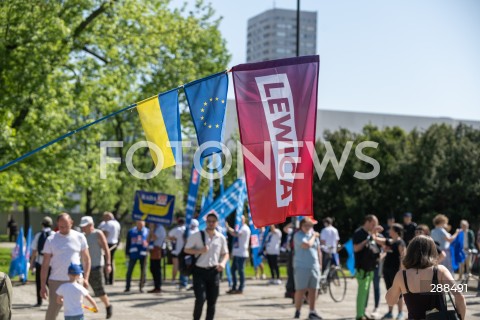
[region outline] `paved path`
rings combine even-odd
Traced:
[[[114,310],[113,319],[123,319],[134,320],[147,319],[176,320],[191,319],[194,299],[192,291],[179,291],[171,284],[164,285],[164,292],[160,294],[143,294],[133,290],[128,294],[123,294],[124,282],[119,281],[113,286],[107,286],[107,292],[111,298]],[[294,309],[290,299],[283,298],[284,286],[268,285],[266,280],[248,280],[246,288],[243,295],[236,295],[232,296],[224,294],[227,289],[227,283],[221,283],[221,295],[217,303],[216,319],[289,319],[293,318]],[[355,314],[356,284],[355,280],[349,278],[347,295],[344,301],[340,303],[334,303],[328,294],[320,296],[317,301],[317,309],[325,319],[354,319]],[[40,308],[31,307],[36,301],[34,284],[27,284],[22,286],[15,286],[14,291],[13,319],[44,319],[46,304]],[[480,298],[472,297],[467,297],[467,301],[469,310],[467,319],[480,319]],[[100,312],[96,314],[86,311],[86,319],[105,319],[105,309],[100,305]],[[302,319],[307,318],[308,308],[305,304],[302,309]],[[382,316],[387,310],[386,304],[382,303],[380,309]],[[373,292],[370,293],[369,305],[373,306]],[[382,301],[385,293],[384,285],[382,280]],[[137,282],[132,282],[132,289],[136,289]],[[64,319],[60,315],[57,319]]]

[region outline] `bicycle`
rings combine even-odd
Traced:
[[[340,302],[344,300],[346,294],[347,288],[347,278],[344,273],[340,265],[332,265],[332,259],[328,259],[327,265],[324,269],[320,277],[319,283],[319,287],[317,297],[321,294],[326,294],[328,289],[331,298],[336,302]]]
[[[471,278],[476,281],[480,281],[480,272],[479,267],[480,253],[475,249],[469,249],[468,252],[466,259],[470,259],[469,270],[466,270],[461,281],[462,284],[468,284],[468,283]],[[475,269],[471,269],[475,267]]]

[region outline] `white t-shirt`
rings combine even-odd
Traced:
[[[205,230],[205,244],[208,248],[207,252],[197,257],[196,266],[204,268],[208,268],[217,266],[220,262],[221,257],[228,253],[228,247],[226,239],[220,232],[216,231],[211,239],[208,234]],[[191,249],[201,249],[205,246],[202,241],[202,232],[196,232],[188,238],[187,243],[185,247]]]
[[[38,249],[38,245],[40,237],[43,232],[48,232],[53,233],[53,231],[51,231],[51,228],[44,228],[42,231],[37,233],[32,241],[31,245],[31,249],[37,251]],[[40,253],[38,251],[35,260],[35,262],[41,265],[43,262],[43,255],[40,255]]]
[[[184,246],[184,236],[186,228],[185,225],[181,225],[183,226],[178,226],[172,229],[168,234],[169,237],[174,237],[175,239],[175,248],[172,252],[172,254],[177,255],[180,253]]]
[[[277,229],[274,230],[276,231],[269,230],[271,231],[267,234],[265,248],[265,253],[268,255],[279,255],[280,253],[280,247],[282,235],[281,231]]]
[[[157,238],[154,242],[154,246],[161,247],[162,247],[166,237],[166,232],[164,226],[159,224],[156,228],[154,232],[154,233]]]
[[[97,227],[101,230],[107,232],[107,243],[110,244],[117,244],[118,242],[119,237],[121,228],[120,223],[116,220],[110,220],[106,222],[103,222]]]
[[[242,257],[246,257],[245,258],[249,256],[249,244],[250,236],[251,232],[249,227],[245,224],[243,224],[241,228],[240,228],[238,232],[238,236],[234,238],[233,243],[232,256]]]
[[[51,272],[49,279],[60,281],[69,281],[68,270],[71,263],[77,264],[81,263],[80,255],[81,251],[88,249],[87,241],[83,233],[78,232],[74,230],[70,230],[69,234],[64,235],[58,232],[48,237],[45,243],[43,253],[52,255],[50,262]]]
[[[336,252],[337,248],[337,244],[340,239],[339,237],[338,230],[334,227],[330,225],[330,226],[326,227],[321,230],[320,239],[320,240],[325,241],[325,245],[322,245],[322,249],[323,251],[328,253],[332,253]]]
[[[83,315],[83,310],[82,305],[84,296],[88,295],[88,290],[76,282],[68,282],[60,285],[56,292],[56,294],[63,297],[64,313],[65,316],[70,316]]]

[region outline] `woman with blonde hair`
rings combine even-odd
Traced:
[[[434,241],[430,237],[422,235],[418,235],[409,244],[403,263],[405,270],[400,270],[395,276],[392,286],[388,291],[386,295],[386,301],[389,306],[394,306],[403,295],[404,300],[408,310],[408,319],[414,320],[427,319],[428,314],[444,310],[445,305],[442,305],[441,301],[445,301],[445,293],[448,289],[454,297],[456,309],[462,320],[465,320],[466,308],[466,304],[462,292],[452,290],[456,284],[452,275],[447,268],[441,265],[437,265],[437,253]],[[441,284],[442,289],[436,290],[438,287],[434,284]]]

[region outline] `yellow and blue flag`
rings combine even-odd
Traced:
[[[184,88],[193,122],[196,130],[198,142],[200,146],[207,142],[213,142],[216,144],[207,148],[202,152],[202,158],[206,157],[212,154],[221,152],[220,142],[222,141],[223,135],[224,121],[227,102],[228,78],[226,72],[221,72],[202,79],[197,80],[185,85]]]
[[[160,163],[160,168],[167,168],[181,162],[181,148],[179,143],[177,147],[170,146],[169,143],[174,141],[180,143],[181,139],[180,122],[178,103],[178,93],[176,88],[138,103],[136,108],[139,114],[141,122],[147,141],[155,144],[160,150],[162,159],[159,159],[156,152],[150,148],[151,155],[156,166]]]

